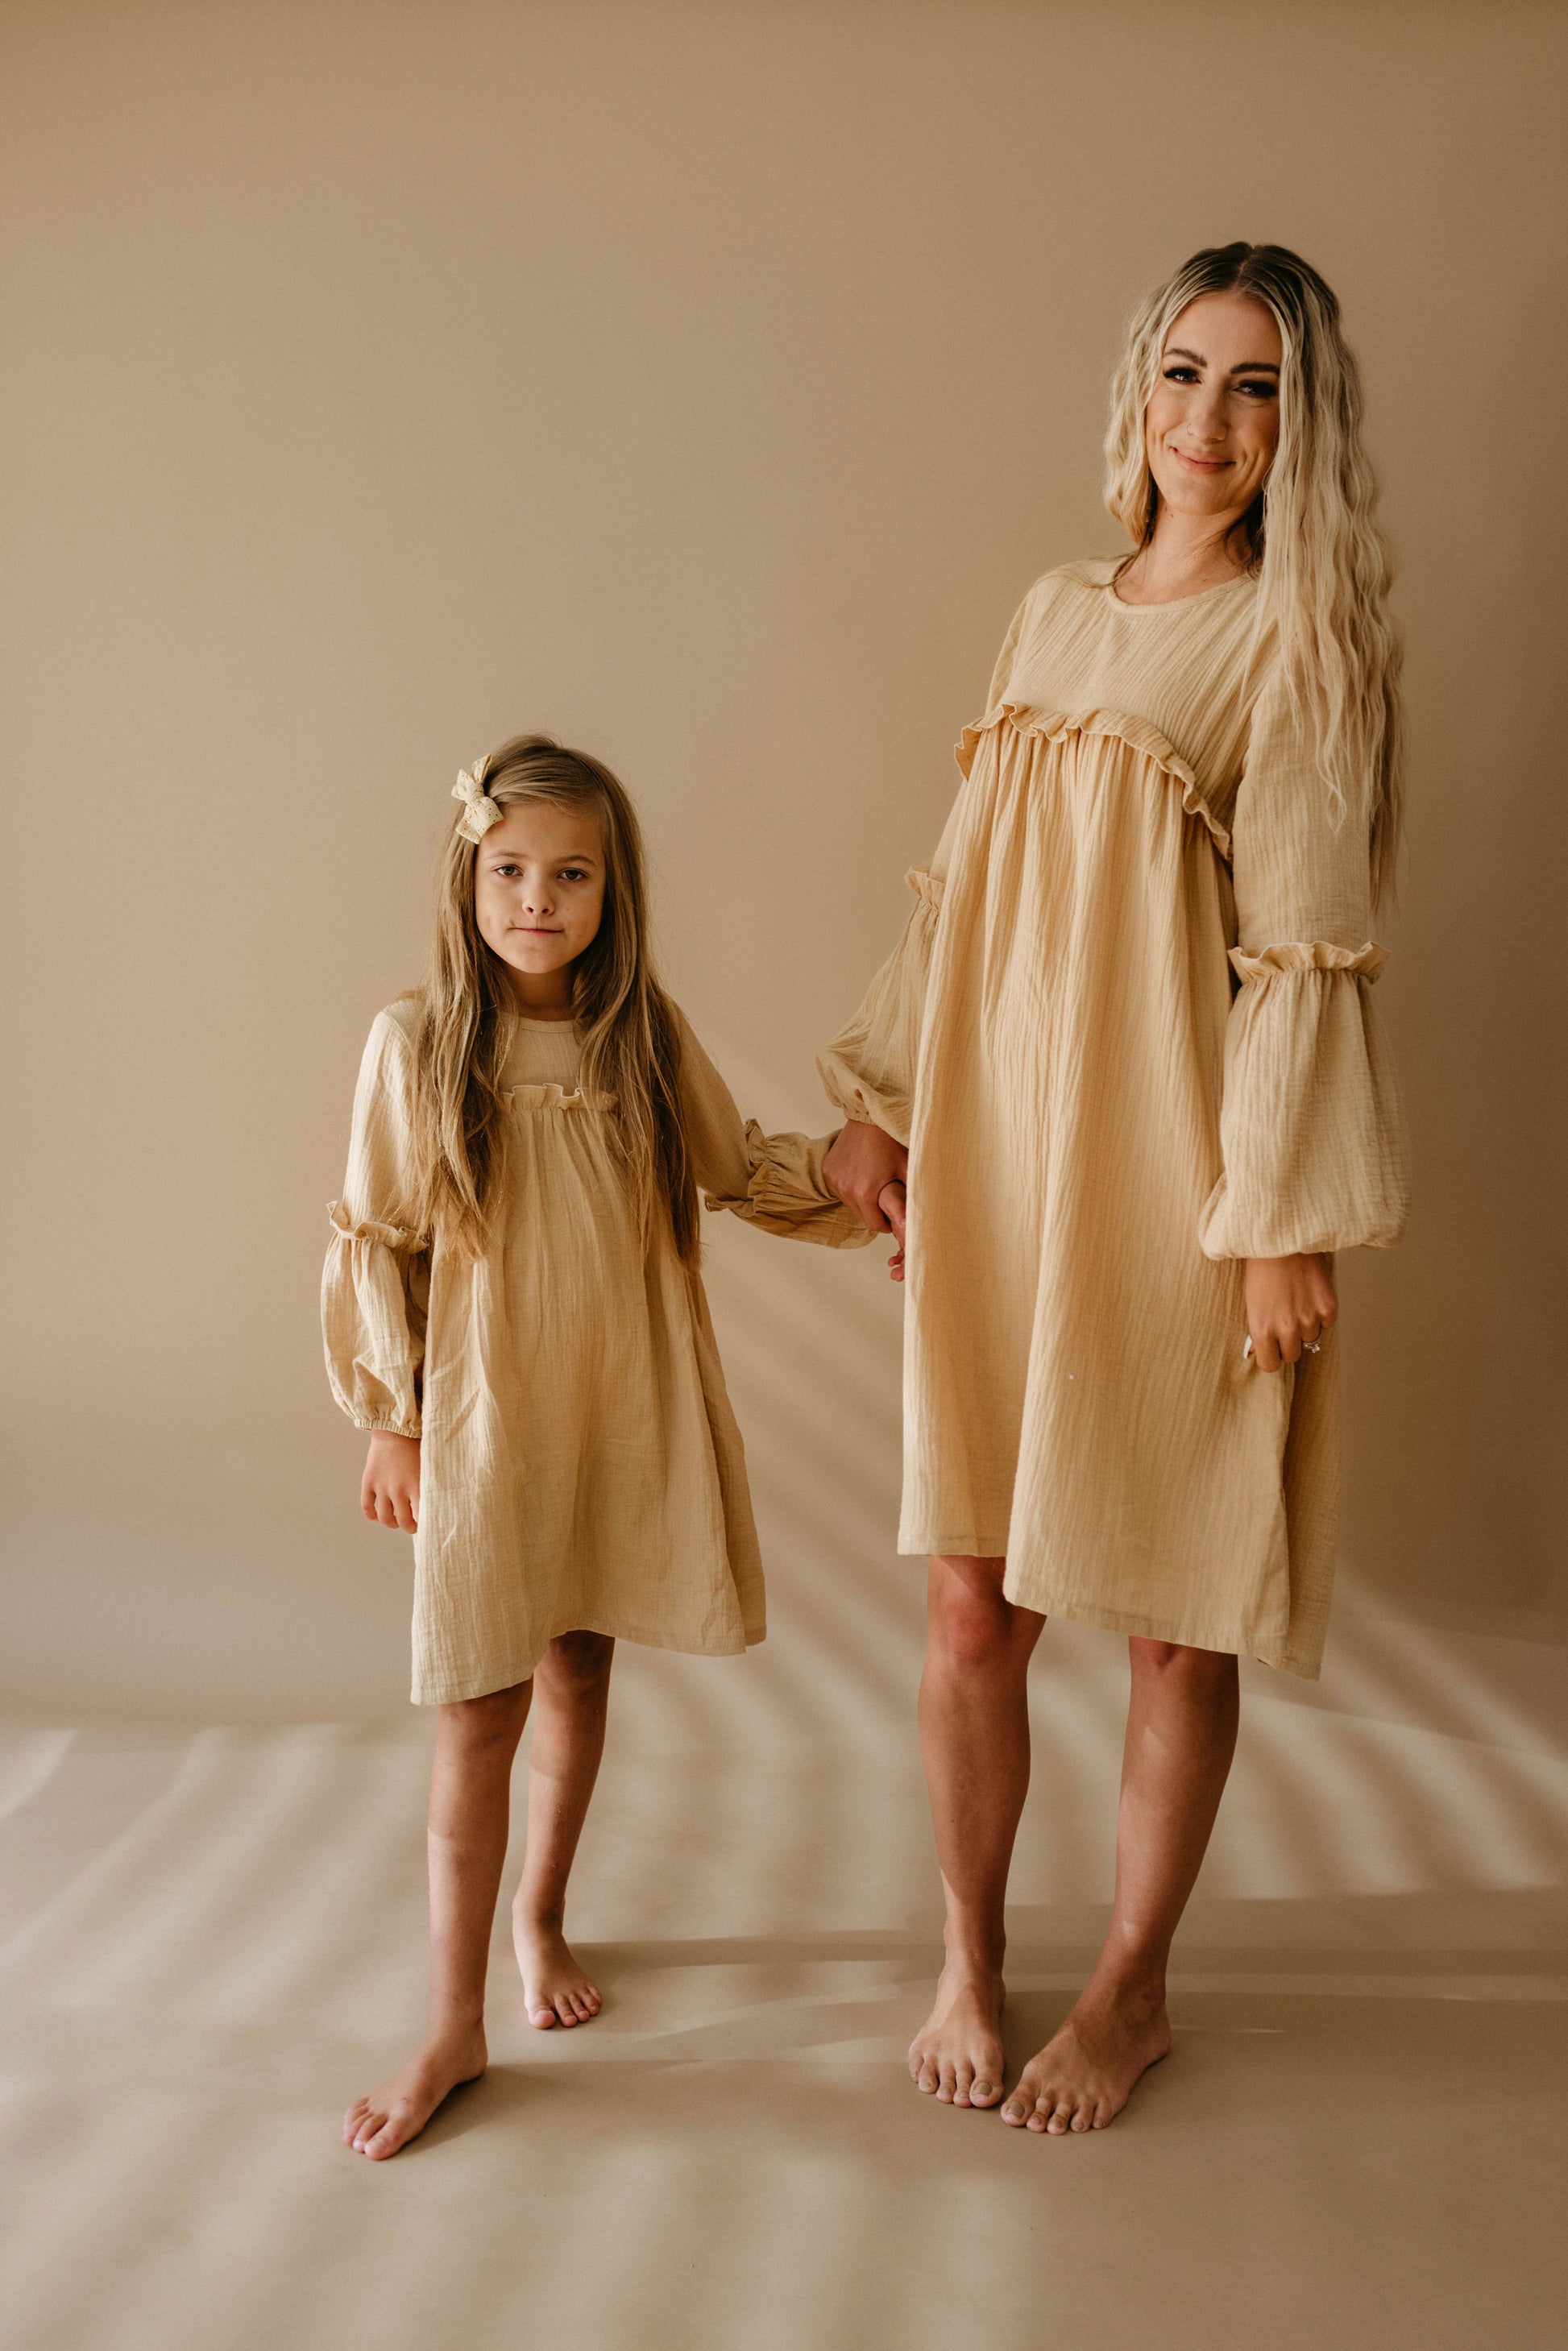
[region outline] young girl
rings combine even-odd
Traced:
[[[743,1125],[723,1081],[654,975],[648,952],[641,830],[623,787],[599,762],[539,737],[521,737],[457,778],[458,810],[439,865],[434,946],[423,986],[377,1017],[361,1068],[347,1181],[323,1280],[323,1318],[329,1376],[339,1403],[371,1437],[361,1497],[365,1516],[415,1535],[413,1702],[440,1707],[428,1823],[432,1964],[428,2035],[409,2063],[345,2116],[345,2142],[375,2159],[397,2153],[455,2086],[483,2073],[486,1956],[507,1838],[510,1771],[537,1684],[524,1870],[513,1909],[514,1938],[529,2021],[539,2028],[590,2022],[601,2001],[562,1935],[566,1883],[600,1762],[614,1639],[706,1655],[732,1655],[764,1637],[763,1581],[744,1467],[698,1271],[697,1193],[768,1231],[845,1247],[867,1236],[821,1179],[824,1143]]]

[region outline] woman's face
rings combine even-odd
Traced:
[[[1145,413],[1146,458],[1163,505],[1193,518],[1238,521],[1250,507],[1268,476],[1279,440],[1279,376],[1283,350],[1279,327],[1268,306],[1234,291],[1200,296],[1179,313],[1167,333],[1156,381]]]
[[[570,1000],[570,966],[593,940],[601,923],[607,865],[597,817],[590,810],[538,800],[514,804],[484,835],[477,851],[475,877],[476,914],[480,933],[490,948],[509,967],[521,1002],[547,1007]]]

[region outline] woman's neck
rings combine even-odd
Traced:
[[[1115,588],[1119,599],[1129,603],[1154,604],[1182,600],[1239,577],[1249,567],[1241,517],[1186,517],[1162,505],[1151,538],[1117,575]]]

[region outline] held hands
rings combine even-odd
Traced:
[[[904,1280],[904,1203],[908,1150],[873,1123],[851,1121],[841,1130],[824,1156],[822,1173],[829,1188],[855,1212],[872,1233],[892,1231],[900,1244],[888,1267],[894,1280]]]
[[[1314,1352],[1322,1334],[1337,1321],[1337,1294],[1326,1256],[1314,1254],[1246,1260],[1244,1294],[1247,1328],[1253,1359],[1263,1373],[1276,1373],[1284,1363],[1297,1363],[1304,1353]]]
[[[361,1492],[361,1506],[364,1517],[386,1528],[413,1533],[417,1531],[420,1499],[421,1448],[419,1440],[389,1431],[378,1430],[371,1433]]]

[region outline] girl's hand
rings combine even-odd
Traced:
[[[897,1239],[898,1248],[887,1263],[890,1279],[901,1282],[904,1280],[905,1256],[906,1190],[904,1182],[894,1180],[884,1186],[877,1203]]]
[[[397,1433],[378,1430],[371,1433],[361,1488],[361,1505],[363,1515],[382,1526],[412,1533],[417,1531],[420,1499],[421,1441]]]
[[[825,1155],[822,1165],[823,1179],[840,1199],[852,1207],[872,1232],[885,1232],[895,1228],[879,1202],[885,1187],[895,1183],[902,1188],[907,1174],[908,1151],[877,1125],[851,1121],[841,1130]]]
[[[1304,1352],[1313,1352],[1322,1334],[1337,1321],[1337,1295],[1326,1256],[1313,1254],[1246,1260],[1244,1290],[1245,1311],[1253,1358],[1261,1371],[1273,1374],[1285,1363],[1296,1364]]]

